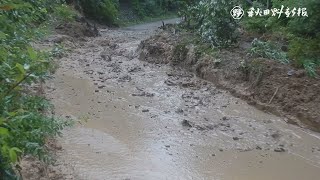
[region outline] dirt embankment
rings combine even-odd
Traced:
[[[320,131],[320,83],[319,79],[308,77],[305,71],[300,69],[296,69],[287,65],[281,64],[272,60],[260,58],[251,58],[247,56],[246,50],[246,46],[240,46],[236,48],[211,52],[204,44],[195,42],[198,39],[192,34],[179,32],[171,25],[161,32],[142,42],[140,46],[140,60],[156,63],[168,63],[174,66],[182,67],[194,73],[198,76],[206,80],[213,82],[222,88],[229,90],[232,94],[245,100],[258,108],[285,117],[286,122],[309,128],[315,131]],[[250,39],[246,42],[241,43],[248,46]]]

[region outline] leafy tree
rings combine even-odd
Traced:
[[[164,14],[165,14],[171,11],[172,12],[176,11],[181,5],[181,3],[184,1],[178,0],[179,1],[171,0],[132,0],[131,3],[133,8],[140,17],[151,16],[158,16]]]
[[[97,20],[102,23],[109,24],[115,24],[117,20],[118,14],[118,1],[116,0],[78,0],[78,4],[80,5],[81,9],[86,16],[93,19]]]
[[[238,25],[237,21],[230,16],[230,10],[233,8],[237,1],[235,0],[228,1],[222,0],[210,1],[212,0],[202,0],[194,5],[188,6],[186,10],[182,12],[181,16],[183,16],[187,19],[189,24],[193,23],[195,28],[204,40],[210,43],[214,46],[224,47],[230,45],[236,41],[237,34],[236,30],[237,30]]]

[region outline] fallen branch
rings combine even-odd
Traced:
[[[9,95],[11,92],[13,90],[18,86],[29,77],[32,73],[33,72],[29,72],[26,76],[22,77],[24,78],[19,81],[6,91],[6,93],[4,93],[4,94],[0,96],[0,99],[2,99]]]
[[[271,98],[268,104],[270,104],[276,95],[280,87],[277,87],[276,91],[275,92]]]

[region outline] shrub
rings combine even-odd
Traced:
[[[109,24],[115,24],[117,20],[118,12],[118,1],[112,0],[78,0],[80,1],[80,5],[82,9],[82,10],[87,17],[97,20],[102,23]]]
[[[297,67],[301,67],[305,68],[310,76],[316,76],[316,68],[320,66],[320,33],[317,37],[313,38],[306,38],[296,37],[291,39],[289,45],[289,50],[288,54],[290,58]]]
[[[166,14],[167,13],[170,11],[176,11],[179,7],[180,4],[181,6],[181,1],[169,0],[132,0],[131,2],[134,10],[138,15],[141,18],[148,17],[152,17]]]
[[[42,160],[48,159],[47,150],[44,145],[47,138],[57,135],[65,124],[51,117],[46,116],[45,112],[51,109],[48,102],[43,98],[31,95],[29,88],[31,84],[44,80],[47,76],[52,66],[51,59],[48,53],[35,50],[31,45],[32,40],[41,37],[37,27],[44,22],[49,17],[48,12],[52,12],[58,1],[44,0],[35,1],[31,0],[20,1],[2,0],[0,7],[0,104],[0,179],[12,179],[17,178],[13,170],[13,168],[19,160],[22,155],[30,154],[35,156]]]
[[[257,56],[271,59],[276,60],[282,63],[289,63],[289,61],[287,57],[287,54],[281,50],[281,48],[275,44],[271,42],[264,42],[257,39],[254,39],[251,46],[252,46],[249,51],[249,54],[252,56]]]
[[[194,26],[203,39],[205,41],[210,43],[214,46],[225,47],[230,45],[236,41],[237,37],[237,32],[238,22],[230,16],[230,11],[238,1],[232,0],[233,1],[216,0],[218,1],[205,0],[201,0],[200,2],[192,6],[189,6],[186,11],[184,11],[181,15],[187,19],[191,23],[196,24]]]
[[[75,19],[76,14],[75,9],[74,11],[71,7],[64,4],[56,6],[55,11],[54,9],[53,17],[58,21],[62,21],[67,22],[74,21]]]
[[[288,7],[293,8],[293,7],[300,8],[307,7],[308,17],[299,17],[297,16],[288,18],[283,14],[279,20],[278,17],[256,17],[244,19],[243,22],[247,30],[254,31],[262,33],[270,32],[275,34],[279,32],[284,35],[284,38],[287,39],[289,45],[288,52],[288,57],[291,63],[298,67],[302,67],[306,69],[309,75],[314,76],[316,75],[316,70],[319,66],[320,62],[320,20],[320,1],[316,0],[305,1],[289,0],[284,1],[282,0],[271,0],[271,8],[280,8],[283,4],[284,8]],[[255,6],[259,6],[263,8],[267,8],[265,4],[257,3],[257,1],[253,1]],[[267,48],[264,54],[268,54],[268,48]]]

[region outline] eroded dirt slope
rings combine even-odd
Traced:
[[[179,33],[176,26],[168,25],[166,31],[162,31],[142,42],[140,46],[139,57],[141,60],[157,64],[162,63],[180,67],[194,73],[198,76],[211,82],[215,83],[215,85],[228,90],[235,96],[240,97],[258,108],[284,117],[285,121],[291,123],[306,127],[319,132],[320,130],[320,84],[319,77],[313,78],[309,77],[303,69],[298,69],[286,64],[282,64],[273,60],[253,57],[248,56],[248,46],[252,40],[248,37],[240,41],[240,46],[237,48],[232,48],[225,50],[220,50],[210,54],[206,52],[205,48],[207,48],[204,43],[197,43],[198,37],[191,33]]]
[[[47,85],[47,96],[51,99],[55,106],[57,116],[73,119],[81,122],[74,127],[64,131],[64,136],[59,139],[63,150],[60,154],[59,162],[71,166],[78,179],[98,180],[107,179],[130,179],[134,180],[155,179],[236,179],[243,180],[256,179],[267,180],[272,179],[293,180],[308,179],[313,180],[318,178],[320,174],[320,135],[285,123],[281,118],[258,110],[227,92],[219,89],[212,83],[199,79],[193,74],[180,69],[165,65],[150,64],[139,60],[137,50],[141,41],[152,35],[161,24],[161,22],[130,27],[125,29],[100,29],[101,37],[88,38],[84,41],[75,43],[65,42],[73,50],[59,61],[60,67],[51,81]]]

